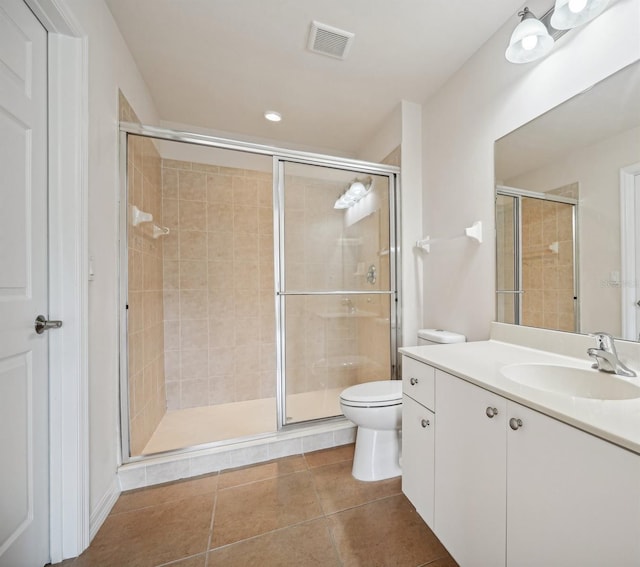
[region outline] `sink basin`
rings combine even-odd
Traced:
[[[549,364],[525,363],[504,366],[501,370],[502,375],[514,382],[543,391],[575,397],[604,400],[620,400],[640,398],[640,386],[611,374],[604,373],[593,369]]]

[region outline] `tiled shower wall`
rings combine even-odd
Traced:
[[[574,294],[573,221],[573,207],[567,204],[535,199],[522,199],[522,279],[523,299],[522,324],[532,326],[565,331],[575,331]]]
[[[162,225],[161,174],[161,159],[152,140],[130,135],[128,150],[128,346],[129,398],[130,422],[130,449],[132,454],[140,454],[166,411],[165,380],[163,354],[164,348],[163,325],[163,238],[153,239],[152,222],[132,226],[131,210],[133,206],[152,214],[155,223]],[[120,94],[120,118],[125,121],[138,122],[137,117],[124,97]]]
[[[163,222],[172,232],[164,239],[165,366],[168,409],[176,409],[217,404],[276,396],[272,176],[267,173],[173,160],[162,160]],[[342,187],[330,182],[291,176],[286,179],[286,212],[287,290],[350,289],[377,290],[388,286],[389,258],[381,248],[380,231],[388,234],[388,203],[370,199],[373,208],[350,224],[346,213],[332,207]],[[287,302],[286,366],[288,394],[345,386],[362,381],[389,377],[389,340],[388,299],[380,296],[351,297],[354,307],[368,317],[334,317],[348,311],[341,297],[298,297]],[[378,281],[375,285],[366,284],[362,266],[376,265]]]
[[[275,396],[275,309],[274,296],[272,176],[268,173],[164,159],[162,163],[162,202],[164,223],[171,231],[164,241],[164,319],[166,387],[168,409],[176,409],[210,405]]]

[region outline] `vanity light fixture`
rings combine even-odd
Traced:
[[[336,201],[334,205],[334,209],[346,209],[352,206],[369,193],[373,185],[372,179],[369,177],[362,181],[357,179],[350,183],[350,185]]]
[[[601,14],[609,4],[611,0],[555,0],[555,5],[538,20],[527,7],[517,14],[521,17],[521,21],[512,33],[508,47],[505,53],[506,59],[513,63],[528,63],[539,59],[548,54],[557,39],[571,29],[586,23]]]
[[[561,30],[568,30],[579,26],[593,19],[602,13],[608,5],[611,0],[556,0],[553,14],[550,21],[551,25],[556,29]]]
[[[272,110],[267,110],[264,114],[265,119],[272,122],[279,122],[283,119],[280,113],[276,111]]]
[[[534,15],[527,7],[517,14],[521,17],[521,21],[512,33],[508,47],[505,53],[506,59],[513,63],[526,63],[534,61],[543,57],[551,50],[554,44],[554,40],[550,35],[545,25],[539,20]]]

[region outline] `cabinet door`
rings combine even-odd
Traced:
[[[434,477],[434,433],[435,425],[434,414],[408,396],[404,395],[403,400],[402,431],[403,446],[402,457],[402,490],[425,522],[433,529]]]
[[[506,400],[492,393],[440,371],[436,371],[436,386],[435,391],[437,412],[435,472],[435,533],[457,562],[463,567],[499,567],[505,565],[506,527],[505,509],[506,453]]]
[[[522,425],[516,431],[508,427],[507,530],[507,562],[510,567],[553,565],[593,567],[608,565],[619,567],[640,565],[640,456],[515,403],[508,402],[508,418],[521,419]]]

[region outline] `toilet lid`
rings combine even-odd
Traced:
[[[340,398],[345,401],[368,403],[399,401],[402,399],[402,382],[399,380],[386,380],[382,381],[376,381],[360,384],[347,388],[341,393]]]

